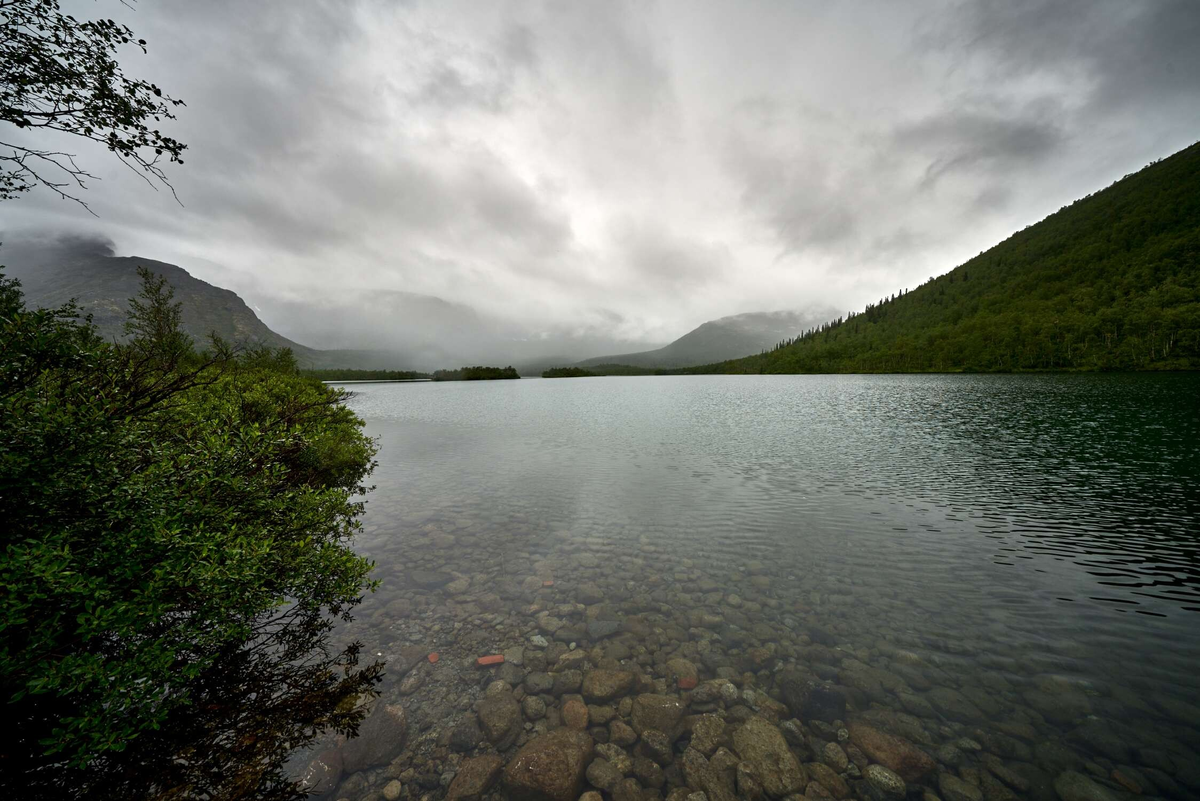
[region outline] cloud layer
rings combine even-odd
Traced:
[[[80,16],[113,15],[149,41],[150,56],[127,55],[128,72],[148,76],[188,103],[170,132],[189,144],[185,164],[170,171],[182,208],[93,150],[75,148],[100,178],[86,197],[100,219],[42,192],[0,206],[4,226],[102,233],[121,252],[172,261],[248,295],[318,299],[330,287],[427,293],[525,323],[532,330],[602,330],[621,338],[665,341],[708,319],[732,313],[829,304],[848,309],[941,272],[1068,202],[1196,140],[1200,126],[1200,6],[1190,0],[1036,0],[925,3],[463,2],[161,0],[133,7],[106,0],[65,4]]]

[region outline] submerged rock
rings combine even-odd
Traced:
[[[388,763],[402,751],[407,740],[408,730],[407,716],[402,706],[389,704],[379,704],[359,727],[359,736],[346,742],[342,751],[344,771],[349,774],[375,766]]]
[[[319,796],[327,793],[337,786],[343,771],[343,758],[341,750],[331,748],[317,754],[307,765],[300,778],[300,785],[303,790],[313,795]]]
[[[907,788],[905,781],[898,774],[882,765],[876,764],[870,764],[863,772],[864,777],[870,785],[886,797],[900,798],[905,795]]]
[[[852,723],[849,728],[850,734],[850,741],[872,759],[900,775],[906,781],[915,782],[933,770],[937,764],[930,756],[910,742],[900,737],[888,734],[872,727],[861,723]]]
[[[650,728],[672,736],[683,715],[684,705],[677,697],[654,694],[644,694],[636,697],[632,705],[631,718],[632,728],[640,735]]]
[[[521,730],[521,714],[520,707],[510,692],[502,692],[486,697],[480,705],[478,714],[481,727],[488,741],[501,750],[512,746]]]
[[[614,670],[592,670],[583,675],[581,690],[586,701],[601,703],[615,699],[627,694],[632,690],[635,680],[634,674],[628,671]]]
[[[1073,771],[1066,771],[1059,775],[1054,782],[1054,788],[1061,801],[1117,801],[1116,795],[1083,774]]]
[[[495,755],[488,754],[465,760],[450,785],[446,795],[447,801],[478,801],[495,784],[503,768],[503,760]]]
[[[774,798],[781,798],[802,789],[808,781],[803,767],[789,749],[783,736],[776,727],[764,719],[756,717],[749,720],[733,733],[734,750],[748,765],[768,795]]]
[[[504,770],[504,783],[515,801],[576,801],[582,786],[586,769],[593,757],[594,747],[592,738],[583,732],[567,729],[560,729],[532,740],[519,750]]]

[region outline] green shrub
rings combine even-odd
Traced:
[[[172,323],[171,291],[147,274],[128,347],[105,343],[68,308],[50,311],[24,309],[18,283],[0,278],[0,518],[6,522],[0,536],[0,683],[7,724],[0,743],[0,789],[6,797],[105,798],[168,797],[303,798],[281,772],[284,758],[325,729],[354,732],[382,665],[358,666],[359,645],[333,649],[329,632],[371,590],[370,563],[350,550],[375,449],[339,393],[299,374],[289,353],[260,350],[238,353],[215,341],[209,354],[198,354]]]

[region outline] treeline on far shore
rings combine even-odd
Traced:
[[[431,378],[431,374],[413,371],[348,369],[332,368],[330,369],[309,369],[301,371],[303,375],[323,381],[338,381],[375,380],[379,381],[427,379]]]
[[[519,379],[520,375],[512,365],[503,368],[484,366],[472,366],[470,367],[463,367],[456,370],[437,370],[432,375],[433,381],[459,381]]]
[[[597,365],[590,365],[586,368],[576,367],[559,367],[548,369],[541,374],[543,378],[592,377],[597,376],[628,376],[665,375],[670,374],[668,370],[660,368],[648,368],[617,364],[599,364]]]

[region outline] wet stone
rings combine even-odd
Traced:
[[[586,774],[587,781],[593,786],[604,791],[611,792],[624,777],[622,772],[613,767],[611,763],[601,757],[592,760],[591,764],[587,767]]]
[[[408,579],[409,583],[418,588],[428,590],[437,589],[442,587],[449,583],[453,578],[450,574],[443,571],[431,570],[418,570],[409,570]]]
[[[905,739],[881,731],[865,724],[855,723],[850,726],[850,742],[875,761],[894,771],[907,781],[916,781],[934,769],[937,765],[930,756]]]
[[[870,764],[863,772],[864,777],[867,782],[886,797],[893,798],[902,798],[906,792],[906,785],[904,781],[899,775],[882,765],[876,764]]]
[[[810,778],[820,783],[821,787],[831,796],[838,799],[847,798],[850,794],[850,787],[841,776],[826,764],[813,762],[805,765]]]
[[[467,752],[476,748],[483,740],[484,735],[474,714],[465,717],[455,726],[450,735],[450,745],[453,750],[459,752]]]
[[[533,740],[519,750],[504,770],[504,782],[512,797],[520,801],[576,801],[582,786],[587,765],[592,761],[593,743],[585,733],[567,729],[561,729]]]
[[[594,620],[587,624],[585,632],[588,638],[594,641],[602,639],[613,635],[620,631],[621,625],[618,621],[604,620]]]
[[[554,679],[550,674],[537,672],[527,675],[523,684],[524,689],[527,693],[534,694],[550,694],[554,686]]]
[[[733,737],[734,751],[747,763],[758,778],[767,794],[774,798],[780,798],[802,789],[808,780],[803,768],[789,749],[783,736],[775,726],[761,718],[752,718],[734,732]]]
[[[583,675],[581,688],[584,698],[591,702],[607,702],[628,694],[632,690],[635,680],[634,674],[628,671],[612,670],[592,670]]]
[[[644,786],[656,789],[663,787],[666,782],[665,774],[661,767],[647,756],[636,756],[633,761],[633,774]]]
[[[562,705],[561,715],[563,724],[568,727],[579,731],[583,731],[588,727],[589,717],[587,706],[579,698],[572,698]]]
[[[606,725],[616,717],[617,713],[616,709],[611,706],[588,704],[589,718],[593,724]]]
[[[609,730],[610,740],[615,744],[626,747],[630,746],[637,742],[638,738],[637,734],[629,725],[618,719],[614,719],[609,725]]]
[[[1117,796],[1112,792],[1081,773],[1073,771],[1065,771],[1055,779],[1054,788],[1061,801],[1117,801]]]
[[[711,757],[722,743],[726,726],[724,720],[714,715],[700,715],[691,725],[692,735],[690,745],[706,757]]]
[[[938,712],[953,720],[961,722],[974,722],[982,720],[986,717],[979,708],[960,692],[948,687],[938,687],[926,693],[926,698]]]
[[[634,699],[631,711],[631,720],[634,731],[641,734],[650,729],[666,733],[673,732],[682,717],[684,709],[682,702],[674,696],[651,694],[643,694]]]
[[[553,674],[553,686],[551,692],[557,697],[566,694],[579,692],[582,684],[583,676],[581,671],[574,669],[568,669]]]
[[[617,770],[623,775],[628,774],[632,769],[632,760],[626,752],[620,747],[611,743],[596,745],[596,754],[605,759]]]
[[[521,730],[521,714],[519,705],[510,693],[500,693],[486,697],[481,703],[478,712],[480,725],[487,740],[501,750],[507,749],[513,745]]]
[[[938,789],[944,801],[983,801],[983,794],[979,788],[949,773],[941,773],[938,778]]]
[[[464,761],[449,786],[446,797],[448,801],[478,801],[497,781],[502,771],[504,763],[500,757],[488,754],[468,759]]]
[[[378,704],[359,728],[359,736],[348,741],[342,749],[344,772],[351,774],[378,765],[386,764],[401,752],[407,740],[408,730],[407,716],[402,706],[389,704]]]
[[[536,721],[544,717],[546,713],[546,703],[536,696],[529,695],[522,699],[521,704],[522,713],[527,720]]]
[[[824,763],[838,773],[844,772],[849,767],[849,759],[844,750],[836,743],[831,742],[826,743],[821,753],[821,758]]]
[[[671,763],[673,759],[673,752],[670,738],[662,732],[657,730],[646,730],[641,733],[641,741],[639,747],[643,753],[661,766]]]

